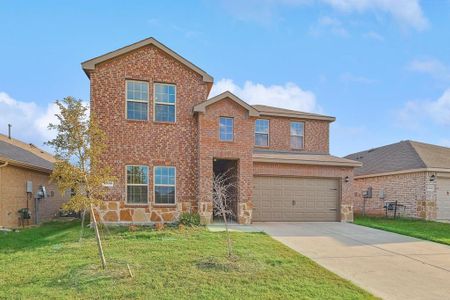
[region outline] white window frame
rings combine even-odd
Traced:
[[[291,120],[289,129],[290,131],[290,148],[294,150],[303,150],[305,147],[304,143],[305,127],[305,122],[301,121],[292,121]],[[293,136],[291,127],[293,123],[299,123],[303,124],[303,134],[301,135],[294,135]],[[293,137],[302,137],[302,147],[300,148],[295,148],[293,147],[291,139]]]
[[[125,82],[125,116],[126,120],[135,121],[140,121],[142,122],[149,121],[150,105],[150,92],[149,94],[150,85],[148,81],[142,80],[126,79]],[[147,84],[147,101],[144,100],[128,99],[128,82],[148,83]],[[147,104],[147,113],[146,118],[145,120],[129,119],[128,116],[128,102],[145,103]]]
[[[218,124],[219,126],[219,131],[218,133],[219,137],[219,141],[224,142],[234,142],[234,127],[235,129],[234,123],[234,119],[233,117],[221,116],[220,115]],[[232,121],[232,139],[230,140],[224,140],[221,138],[221,134],[220,129],[221,131],[220,122],[220,121],[222,118],[227,119],[231,119]]]
[[[154,98],[153,105],[153,122],[160,123],[165,123],[172,124],[176,123],[177,119],[177,109],[176,105],[177,101],[177,87],[175,84],[159,82],[154,82],[153,85],[153,100]],[[156,85],[166,85],[173,86],[175,91],[175,102],[173,103],[161,102],[157,102],[156,99]],[[156,106],[157,104],[164,105],[170,105],[174,106],[174,121],[172,122],[164,121],[160,121],[156,120]]]
[[[149,167],[146,165],[125,165],[125,202],[127,205],[148,206],[149,202],[149,194],[150,196],[149,189]],[[128,167],[145,167],[147,170],[147,184],[132,184],[128,184],[128,171]],[[147,186],[147,202],[145,203],[138,203],[128,202],[128,187],[129,185],[132,186]]]
[[[255,146],[260,147],[269,147],[270,145],[270,120],[268,119],[259,119],[255,120]],[[258,120],[262,120],[267,121],[268,125],[267,129],[267,133],[265,132],[258,132],[256,129],[256,123]],[[256,142],[256,134],[262,134],[267,135],[267,145],[257,145]]]
[[[153,204],[156,206],[176,206],[177,202],[177,168],[174,166],[154,166],[153,169]],[[169,184],[160,184],[156,185],[156,168],[159,168],[157,167],[170,168],[174,168],[175,172],[174,173],[174,183],[173,185]],[[174,187],[174,203],[156,203],[156,186],[161,186]]]

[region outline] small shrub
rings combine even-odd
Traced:
[[[179,220],[179,224],[186,226],[199,226],[200,224],[200,215],[197,213],[188,213],[186,212],[181,214]]]

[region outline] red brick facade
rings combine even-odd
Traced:
[[[197,72],[154,45],[148,45],[94,65],[95,69],[89,71],[91,83],[91,112],[108,136],[108,143],[103,162],[109,165],[117,179],[106,201],[106,209],[99,209],[98,214],[105,222],[142,224],[175,221],[181,212],[199,212],[204,224],[212,221],[212,206],[211,197],[214,159],[231,159],[237,161],[239,191],[238,196],[237,219],[239,223],[251,223],[252,213],[253,175],[262,172],[270,172],[276,175],[335,177],[343,178],[352,176],[352,168],[324,167],[253,163],[254,141],[254,125],[257,118],[270,119],[270,150],[290,150],[290,121],[303,121],[305,125],[304,142],[305,147],[304,152],[329,154],[329,121],[280,117],[250,116],[248,109],[228,98],[207,106],[205,112],[193,112],[194,106],[207,100],[211,85]],[[147,121],[131,121],[126,119],[126,80],[136,80],[149,82],[149,116]],[[153,121],[153,83],[168,83],[176,85],[176,123],[159,123]],[[149,168],[148,204],[132,205],[126,203],[126,165],[143,165]],[[153,170],[155,166],[176,166],[176,204],[163,206],[154,204]],[[220,142],[219,137],[219,117],[232,117],[234,121],[234,142]],[[342,184],[341,215],[343,220],[352,220],[352,208],[347,190],[347,183]]]
[[[365,204],[365,213],[368,215],[384,215],[385,211],[384,206],[386,202],[398,201],[401,206],[398,211],[400,215],[410,217],[432,220],[436,218],[436,201],[437,197],[436,190],[436,185],[437,181],[430,181],[429,179],[432,173],[428,172],[414,172],[408,173],[368,177],[355,179],[353,186],[354,205],[355,213],[361,214],[364,206],[364,200],[361,192],[372,186],[372,198],[366,199]]]
[[[269,120],[270,127],[269,138],[270,138],[269,147],[257,147],[260,148],[268,148],[274,150],[284,150],[288,151],[291,150],[290,139],[290,122],[293,121],[300,122],[298,121],[304,122],[305,127],[304,140],[304,151],[309,152],[329,154],[329,122],[321,120],[307,120],[277,117],[271,117],[261,116],[260,119],[265,119]]]
[[[213,158],[238,160],[238,183],[239,187],[238,202],[238,209],[237,213],[239,222],[244,223],[251,223],[251,201],[253,185],[253,163],[252,159],[254,140],[254,117],[249,117],[248,111],[235,102],[229,99],[225,99],[208,107],[205,114],[198,114],[199,134],[199,185],[200,189],[199,194],[200,213],[206,224],[211,220],[211,200],[213,173]],[[232,117],[234,120],[234,138],[232,142],[223,142],[219,140],[219,117]]]

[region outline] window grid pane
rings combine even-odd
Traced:
[[[175,178],[176,176],[175,167],[155,167],[155,204],[175,204]]]
[[[127,119],[134,120],[147,120],[148,110],[148,104],[146,103],[130,101],[127,101]]]
[[[162,103],[175,104],[176,102],[176,96],[175,87],[174,85],[164,84],[155,84],[155,102],[158,103]]]
[[[233,141],[233,118],[221,117],[220,120],[219,124],[220,130],[220,140],[225,141]]]
[[[175,107],[174,105],[156,104],[155,107],[155,121],[164,122],[175,122]]]
[[[255,121],[255,132],[258,133],[263,133],[268,134],[269,132],[269,120],[259,119]]]
[[[304,128],[304,123],[300,122],[291,122],[290,135],[293,136],[303,136]]]
[[[268,146],[268,134],[255,133],[255,144],[258,146]]]
[[[303,149],[303,137],[301,136],[291,136],[291,148],[294,149]]]

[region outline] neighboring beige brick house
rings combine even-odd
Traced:
[[[31,144],[27,144],[18,140],[10,138],[4,135],[0,134],[0,227],[14,228],[20,225],[18,210],[28,207],[31,214],[30,225],[49,220],[58,214],[60,208],[67,199],[58,192],[55,184],[49,182],[49,175],[51,174],[55,160],[53,156]],[[37,201],[35,199],[41,186],[45,186],[47,193],[47,197]],[[31,193],[27,193],[27,182],[31,182]],[[38,207],[34,206],[38,202]]]
[[[450,220],[450,148],[433,145],[412,141],[401,141],[401,142],[352,154],[346,157],[363,163],[362,167],[355,169],[354,192],[355,212],[361,213],[364,205],[364,199],[362,195],[362,191],[372,187],[372,198],[366,199],[365,206],[365,213],[371,215],[385,215],[384,203],[397,201],[401,206],[398,211],[405,216],[430,220]]]
[[[334,121],[332,117],[259,105],[250,105],[228,91],[208,99],[213,82],[211,76],[153,38],[149,38],[82,63],[83,68],[90,80],[91,98],[91,112],[108,136],[107,150],[102,160],[111,167],[117,180],[106,199],[106,208],[97,211],[104,222],[146,224],[175,221],[181,212],[199,212],[203,223],[213,222],[213,209],[211,200],[213,176],[230,170],[236,180],[238,188],[232,207],[237,222],[247,224],[255,221],[351,221],[353,217],[351,186],[354,168],[361,163],[329,155],[329,124]]]

